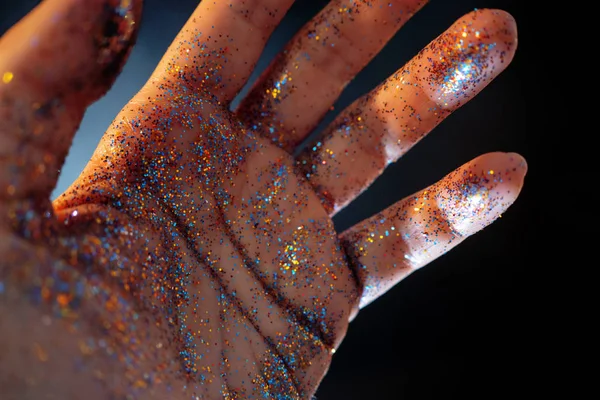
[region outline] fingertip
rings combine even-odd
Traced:
[[[524,157],[517,153],[511,152],[496,152],[483,155],[480,159],[480,167],[481,171],[485,172],[489,175],[498,175],[492,178],[491,185],[498,193],[503,192],[507,200],[511,200],[510,203],[514,202],[523,186],[528,167],[527,163]]]
[[[507,65],[511,62],[515,54],[518,42],[518,32],[517,23],[515,19],[509,12],[498,9],[481,9],[472,12],[472,19],[480,24],[489,30],[489,39],[495,42],[497,47],[496,51],[501,57],[501,61]]]
[[[462,166],[438,183],[435,197],[438,205],[449,225],[458,236],[469,236],[481,230],[499,218],[516,200],[522,188],[527,170],[527,163],[521,155],[514,153],[495,152],[483,155]]]
[[[413,64],[419,84],[430,98],[441,107],[450,110],[456,109],[476,95],[505,69],[513,59],[517,43],[517,29],[515,19],[508,13],[501,10],[483,9],[470,12],[458,20],[440,36],[428,45]]]
[[[517,170],[521,176],[521,184],[523,183],[525,175],[527,174],[528,169],[528,165],[526,159],[521,155],[517,153],[513,152],[506,153],[506,157],[510,160],[511,165],[514,165],[515,170]]]
[[[502,32],[509,38],[516,40],[518,36],[517,23],[515,18],[508,12],[504,10],[498,9],[483,9],[474,11],[475,13],[479,11],[493,23],[498,26],[498,30]]]
[[[471,12],[454,24],[452,28],[460,30],[461,33],[470,27],[475,33],[478,40],[482,43],[490,44],[494,53],[495,60],[507,65],[511,62],[516,50],[518,34],[516,19],[506,11],[498,9],[478,9]],[[479,36],[477,37],[477,32],[479,32]]]

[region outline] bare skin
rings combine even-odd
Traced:
[[[269,36],[293,0],[202,1],[143,88],[116,117],[81,176],[53,203],[49,197],[86,107],[108,91],[134,43],[141,10],[141,1],[93,0],[47,0],[0,39],[0,377],[0,391],[6,399],[50,398],[63,399],[308,399],[314,394],[356,313],[416,269],[427,264],[495,220],[517,199],[526,171],[526,161],[515,153],[490,153],[474,159],[436,183],[343,233],[335,232],[331,217],[366,189],[388,164],[398,159],[448,115],[477,94],[510,63],[517,46],[514,19],[502,11],[480,10],[464,16],[382,85],[344,111],[314,144],[295,155],[296,148],[329,109],[344,87],[423,4],[415,0],[356,2],[333,1],[301,30],[237,109],[231,112],[228,105],[243,86]]]

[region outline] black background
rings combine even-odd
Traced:
[[[537,86],[540,80],[539,33],[529,1],[491,0],[433,0],[406,25],[380,54],[348,87],[323,125],[354,99],[372,88],[416,54],[419,50],[461,16],[475,8],[501,8],[511,13],[518,22],[519,46],[513,63],[475,99],[456,112],[398,162],[390,166],[384,175],[363,195],[335,218],[338,229],[344,229],[437,180],[466,161],[488,151],[515,151],[525,156],[530,165],[522,195],[501,219],[448,254],[401,282],[395,289],[361,312],[354,322],[317,394],[317,399],[482,399],[527,397],[538,362],[539,339],[536,328],[542,305],[536,295],[540,284],[535,277],[540,271],[540,262],[533,259],[536,239],[544,222],[539,195],[546,167],[542,165],[543,148],[536,106],[540,101]],[[148,77],[155,65],[197,4],[197,0],[147,0],[139,39],[129,64],[109,95],[90,109],[74,143],[82,149],[79,153],[88,158],[111,119]],[[328,2],[323,0],[298,0],[271,39],[257,68],[262,68],[303,23]],[[31,0],[13,1],[0,0],[0,34],[7,29],[40,1]],[[67,171],[63,171],[62,190],[80,171],[85,163],[70,156]]]

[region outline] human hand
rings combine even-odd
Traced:
[[[511,61],[516,45],[515,23],[505,13],[485,10],[467,15],[379,88],[349,107],[316,142],[295,156],[290,155],[335,101],[344,86],[421,5],[414,0],[348,5],[335,1],[303,29],[234,113],[227,106],[246,80],[268,36],[293,1],[263,1],[253,7],[235,3],[201,3],[143,89],[116,118],[81,177],[52,205],[49,198],[61,165],[86,106],[105,92],[117,74],[133,41],[141,3],[98,0],[87,2],[50,0],[12,30],[0,41],[0,95],[2,156],[0,244],[2,248],[0,306],[2,341],[6,349],[0,368],[2,392],[19,398],[49,394],[62,398],[125,396],[151,398],[308,398],[315,391],[354,314],[416,268],[427,264],[494,220],[516,199],[527,167],[519,155],[495,153],[477,158],[427,189],[402,201],[338,237],[329,218],[362,191],[386,168],[454,110],[474,96]]]

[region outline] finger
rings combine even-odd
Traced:
[[[516,199],[522,187],[527,168],[525,160],[519,154],[498,152],[483,155],[467,163],[426,189],[402,200],[375,216],[351,228],[340,236],[355,269],[356,274],[364,289],[360,303],[363,307],[384,293],[414,270],[429,263],[456,246],[469,236],[479,231],[497,219]]]
[[[350,2],[343,0],[334,0],[298,33],[255,86],[240,106],[238,112],[246,121],[249,126],[257,126],[275,141],[287,150],[293,149],[317,124],[334,103],[346,85],[383,47],[397,31],[426,1],[422,0],[379,0],[368,2]]]
[[[232,99],[245,84],[269,37],[292,4],[294,0],[266,0],[220,1],[213,0],[201,2],[174,41],[159,64],[151,80],[164,83],[164,78],[193,90],[201,90],[214,97],[218,101],[226,103]]]
[[[382,173],[386,166],[399,158],[456,109],[474,97],[511,62],[516,48],[516,27],[514,19],[506,12],[494,10],[481,10],[470,13],[459,20],[444,33],[432,42],[410,62],[376,89],[347,108],[326,130],[323,136],[305,149],[297,158],[297,165],[319,193],[327,209],[334,214],[359,195]]]
[[[0,199],[42,199],[47,201],[56,183],[59,171],[87,106],[107,91],[122,67],[135,39],[142,1],[96,0],[89,1],[69,0],[51,0],[43,2],[4,36],[0,40]]]

